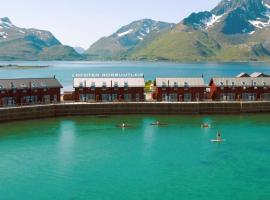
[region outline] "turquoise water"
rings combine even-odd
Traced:
[[[203,200],[226,200],[231,199],[238,200],[263,200],[270,199],[270,123],[270,115],[252,115],[238,116],[116,116],[107,118],[89,117],[74,117],[6,123],[0,125],[0,199],[8,200],[19,199],[58,199],[125,200],[139,200],[143,199],[168,200],[174,199]],[[210,142],[218,130],[222,131],[225,142],[221,144],[214,144]],[[168,126],[158,127],[148,125],[156,119],[168,124]],[[201,129],[200,125],[205,122],[212,124],[212,129]],[[132,127],[123,129],[116,126],[124,121]]]
[[[34,65],[42,66],[47,65],[51,66],[47,68],[23,69],[8,69],[0,68],[0,78],[10,78],[33,77],[45,77],[49,76],[51,77],[55,75],[61,82],[65,88],[63,90],[68,90],[72,89],[73,80],[71,75],[78,73],[144,73],[146,80],[153,79],[158,76],[172,77],[173,76],[200,76],[204,75],[206,83],[214,76],[234,76],[242,72],[251,73],[255,71],[258,71],[270,74],[270,63],[236,63],[202,64],[189,64],[158,62],[118,62],[2,62],[0,64],[11,64],[36,66]]]

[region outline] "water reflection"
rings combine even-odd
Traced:
[[[58,159],[59,163],[61,166],[65,166],[71,161],[74,154],[73,148],[75,143],[76,137],[76,125],[74,121],[66,120],[64,120],[60,122],[59,133],[59,141],[57,146],[58,150]]]
[[[144,144],[143,149],[143,154],[148,155],[150,155],[152,151],[152,147],[155,141],[156,133],[156,127],[150,125],[154,120],[145,119],[143,122],[143,140]]]

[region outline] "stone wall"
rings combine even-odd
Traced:
[[[158,103],[95,103],[91,104],[83,103],[78,103],[46,105],[40,105],[20,107],[0,108],[0,122],[7,121],[20,120],[33,119],[53,117],[68,116],[81,115],[114,115],[137,114],[230,114],[253,113],[270,113],[270,102],[204,102],[182,103]]]

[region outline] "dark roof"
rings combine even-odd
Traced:
[[[237,78],[244,77],[250,77],[250,75],[244,72],[241,73],[236,76]]]
[[[246,86],[257,86],[259,87],[270,86],[270,77],[254,77],[256,78],[250,77],[233,77],[227,78],[223,77],[225,78],[212,78],[212,80],[215,84],[217,86],[241,86],[239,87]]]
[[[0,79],[0,89],[8,89],[6,90],[13,89],[29,89],[30,87],[34,89],[35,88],[62,88],[62,86],[57,79],[53,78],[23,78],[19,79]]]
[[[165,85],[168,87],[168,83],[169,83],[169,87],[174,87],[176,84],[179,87],[183,87],[187,86],[194,87],[205,87],[204,79],[200,77],[201,78],[191,77],[184,77],[166,78],[162,78],[158,77],[157,79],[156,77],[156,83],[157,87],[161,87]]]
[[[268,77],[270,76],[261,72],[255,72],[251,74],[250,77]]]

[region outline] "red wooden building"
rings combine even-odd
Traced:
[[[180,101],[181,102],[186,101],[184,102],[197,101],[202,101],[207,97],[206,88],[203,78],[156,78],[156,89],[152,97],[158,101],[167,101],[176,102]]]
[[[212,100],[225,101],[236,101],[234,100],[243,101],[258,101],[260,100],[265,101],[269,101],[270,99],[270,77],[237,77],[233,78],[212,78],[209,85],[210,87],[210,96]]]
[[[60,91],[62,87],[56,78],[25,78],[21,79],[0,79],[0,106],[12,106],[19,105],[40,104],[48,104],[54,102],[60,102]]]
[[[137,102],[145,100],[145,95],[144,91],[145,85],[145,81],[143,76],[139,77],[107,77],[109,76],[103,77],[98,76],[96,77],[78,78],[74,78],[75,97],[75,101],[84,102],[103,102],[124,101],[128,102],[133,101],[137,101]]]

